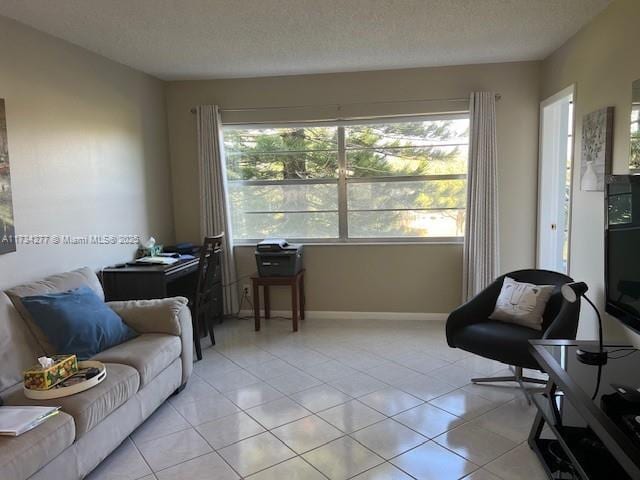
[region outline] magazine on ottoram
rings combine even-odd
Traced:
[[[60,407],[21,406],[0,406],[0,435],[9,436],[18,436],[36,427],[45,421],[58,413]]]

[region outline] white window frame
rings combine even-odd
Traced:
[[[320,179],[270,180],[227,180],[227,182],[245,186],[292,185],[315,184],[338,185],[338,237],[314,238],[286,238],[290,242],[310,244],[400,244],[405,243],[464,244],[464,236],[432,237],[394,237],[350,238],[348,234],[348,212],[353,211],[376,211],[380,212],[409,210],[413,211],[446,210],[442,208],[372,209],[363,209],[349,210],[347,192],[349,183],[364,183],[395,182],[467,179],[467,174],[447,174],[404,176],[358,177],[347,177],[347,150],[361,150],[365,148],[356,148],[350,149],[346,147],[345,127],[354,125],[394,123],[415,121],[469,119],[469,112],[458,112],[447,114],[432,114],[415,116],[385,117],[332,121],[295,122],[277,123],[228,123],[223,125],[223,134],[225,129],[258,129],[326,126],[337,127],[338,178]],[[336,210],[249,212],[245,213],[335,213]],[[234,245],[253,245],[263,239],[233,239]]]
[[[634,125],[638,133],[640,133],[640,118],[633,119],[634,113],[639,112],[640,114],[640,102],[632,102],[631,113],[630,131],[630,135],[633,136],[635,132],[633,131]],[[630,165],[629,170],[629,174],[636,174],[640,173],[640,169],[636,168],[631,168]],[[631,146],[630,149],[631,152]]]

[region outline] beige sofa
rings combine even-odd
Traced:
[[[21,382],[23,370],[33,364],[38,357],[46,353],[46,340],[19,314],[10,298],[64,291],[82,286],[89,286],[104,300],[104,295],[99,281],[94,272],[87,268],[53,276],[40,281],[16,287],[0,294],[0,394],[6,405],[44,404],[61,406],[62,412],[35,429],[17,437],[0,437],[0,480],[22,480],[81,479],[100,463],[171,395],[185,385],[192,371],[192,329],[191,318],[186,299],[180,297],[160,300],[121,302],[108,303],[140,336],[105,351],[94,357],[107,365],[107,377],[101,384],[87,391],[68,397],[47,401],[33,401],[24,396]]]

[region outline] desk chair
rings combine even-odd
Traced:
[[[197,359],[201,361],[202,355],[200,341],[201,328],[205,326],[209,333],[212,345],[215,345],[215,337],[213,327],[213,319],[222,317],[222,288],[221,259],[222,251],[221,246],[224,233],[217,236],[205,237],[200,253],[197,276],[197,285],[192,310],[193,314],[194,338]]]
[[[528,393],[523,383],[546,384],[543,380],[523,376],[523,368],[541,370],[529,350],[529,340],[540,339],[575,339],[579,320],[580,301],[573,303],[565,302],[559,289],[563,284],[573,282],[573,279],[561,273],[544,270],[518,270],[499,277],[484,290],[450,314],[446,324],[446,338],[450,347],[459,348],[486,358],[498,361],[514,367],[514,376],[479,378],[470,379],[474,383],[517,382],[524,391],[528,401],[530,401]],[[514,324],[489,319],[501,290],[505,275],[517,281],[540,285],[552,285],[556,286],[549,300],[544,311],[541,331]]]

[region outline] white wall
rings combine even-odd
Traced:
[[[163,82],[0,16],[0,97],[5,98],[16,231],[18,235],[41,234],[60,235],[118,234],[153,235],[166,242],[173,242],[173,223],[165,105]],[[41,246],[17,245],[17,252],[0,255],[0,288],[85,265],[95,268],[131,259],[136,246]]]
[[[604,302],[604,192],[584,192],[580,190],[580,166],[582,118],[586,114],[607,106],[615,106],[613,150],[613,173],[623,174],[628,173],[629,150],[629,125],[632,82],[640,77],[640,60],[636,46],[640,44],[640,29],[637,22],[640,17],[640,3],[636,0],[615,0],[610,6],[543,62],[542,97],[545,98],[573,83],[576,83],[575,113],[576,117],[574,152],[573,201],[571,231],[570,274],[575,279],[587,282],[590,288],[589,294],[602,309]],[[584,305],[578,335],[583,338],[595,338],[597,333],[595,317],[588,306]],[[613,319],[605,318],[605,335],[611,338],[621,337],[622,332],[619,323]]]

